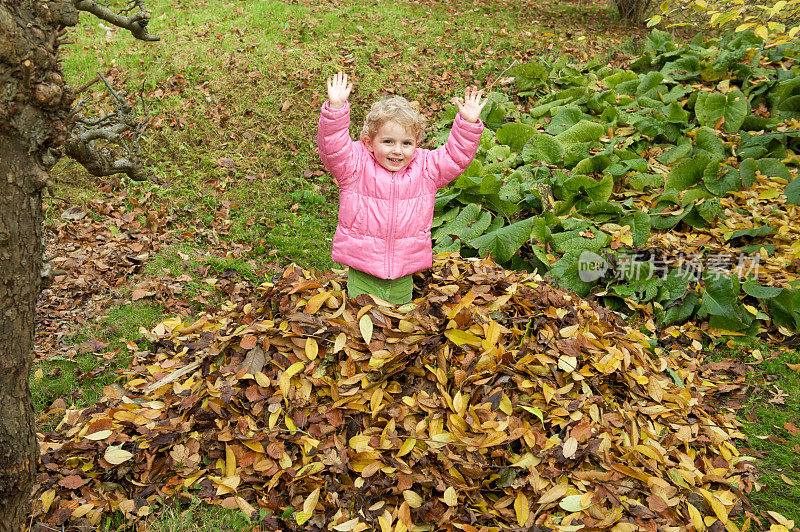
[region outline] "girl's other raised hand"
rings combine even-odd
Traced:
[[[331,108],[336,109],[342,108],[347,100],[353,88],[353,84],[348,82],[348,76],[342,72],[338,72],[333,77],[327,79],[327,86],[328,98]]]
[[[466,88],[464,99],[456,97],[452,101],[458,108],[460,114],[464,120],[474,123],[478,121],[482,110],[488,101],[487,99],[480,100],[484,90],[478,90],[476,86]]]

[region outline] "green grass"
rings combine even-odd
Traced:
[[[800,385],[798,381],[798,372],[789,368],[786,363],[800,364],[800,353],[795,351],[765,356],[765,362],[758,366],[756,386],[759,392],[750,395],[744,419],[744,432],[748,437],[748,446],[762,454],[758,462],[762,470],[759,480],[764,486],[760,491],[751,495],[751,502],[757,507],[776,511],[800,524],[800,466],[797,461],[800,454],[800,435],[794,435],[783,427],[788,423],[800,428]],[[774,402],[778,389],[788,396],[780,398],[784,403]]]
[[[753,375],[747,378],[752,387],[744,408],[737,417],[743,424],[742,432],[748,437],[744,446],[759,454],[758,458],[760,490],[749,494],[750,503],[757,509],[776,511],[800,524],[800,508],[797,503],[800,499],[800,468],[797,458],[800,454],[800,435],[794,435],[783,427],[788,423],[800,428],[800,384],[798,380],[798,372],[788,367],[787,363],[795,364],[800,363],[800,352],[795,350],[773,351],[769,345],[748,339],[737,349],[721,349],[711,357],[715,359],[729,358],[752,364],[754,360],[752,353],[758,349],[765,359],[760,364],[752,365]]]
[[[165,317],[163,307],[137,301],[112,308],[97,324],[83,328],[70,338],[69,342],[76,349],[68,355],[57,355],[35,363],[30,378],[30,382],[35,414],[44,416],[55,400],[63,398],[66,408],[79,408],[93,405],[102,394],[102,388],[116,381],[118,370],[127,366],[132,358],[129,348],[121,339],[126,339],[135,342],[142,342],[141,326],[149,330]],[[58,413],[48,418],[40,418],[40,424],[45,428],[52,428]],[[93,340],[109,345],[92,353],[87,343]]]

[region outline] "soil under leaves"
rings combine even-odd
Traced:
[[[743,512],[744,494],[754,489],[755,465],[735,447],[739,434],[734,416],[708,404],[713,396],[739,388],[739,384],[724,384],[691,347],[659,347],[603,307],[551,286],[536,276],[503,270],[491,261],[439,256],[432,270],[415,276],[418,298],[399,309],[363,295],[347,301],[342,276],[289,267],[276,282],[262,285],[258,298],[187,324],[176,318],[162,322],[151,333],[153,348],[134,357],[121,386],[110,386],[97,406],[66,413],[58,429],[42,436],[43,466],[33,516],[50,525],[88,526],[117,511],[142,524],[162,498],[190,496],[257,515],[260,508],[272,512],[261,521],[267,529],[406,530],[552,529],[681,530],[691,523],[736,529],[731,519]]]

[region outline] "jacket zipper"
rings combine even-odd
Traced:
[[[394,232],[395,226],[394,222],[395,212],[395,173],[394,170],[391,174],[390,212],[390,216],[389,223],[390,223],[389,240],[387,244],[387,278],[391,280],[392,270],[392,259],[391,261],[394,245]]]

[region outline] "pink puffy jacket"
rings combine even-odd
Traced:
[[[335,178],[340,188],[338,224],[332,244],[332,260],[383,279],[394,279],[432,267],[431,229],[436,191],[463,173],[475,156],[484,124],[467,122],[457,115],[447,142],[436,150],[416,149],[410,163],[399,172],[391,172],[382,167],[361,141],[353,142],[349,136],[350,114],[349,103],[339,109],[332,109],[326,101],[322,108],[318,129],[318,150],[323,163]]]

